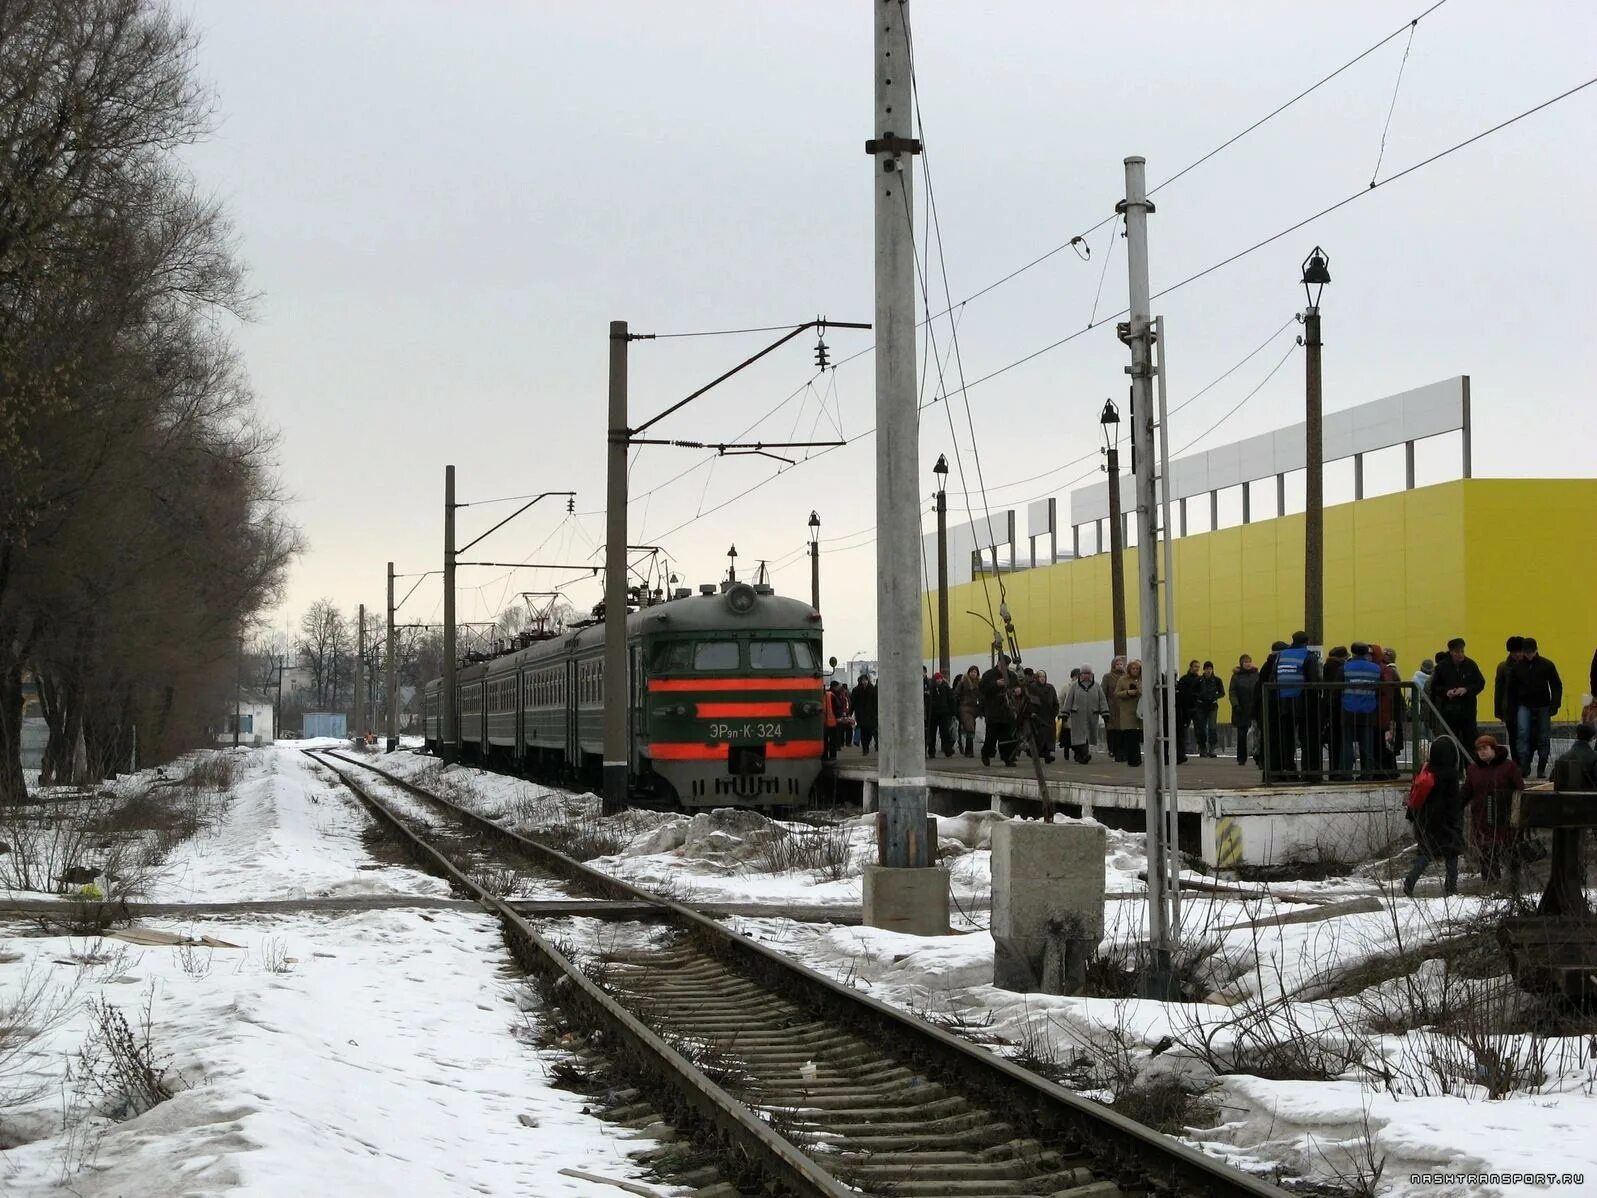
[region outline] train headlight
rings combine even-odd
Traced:
[[[726,600],[728,606],[733,613],[741,615],[750,613],[755,606],[757,599],[757,594],[751,585],[744,583],[736,583],[728,589]]]

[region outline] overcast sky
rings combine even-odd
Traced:
[[[589,562],[603,538],[607,322],[651,333],[872,317],[871,24],[865,2],[383,3],[190,0],[220,118],[216,135],[190,155],[201,183],[227,199],[261,304],[259,319],[237,332],[265,416],[282,430],[281,469],[310,548],[294,570],[280,624],[321,596],[382,609],[385,561],[408,573],[439,565],[443,465],[456,464],[462,501],[576,489],[576,516],[549,499],[480,547],[494,561]],[[1331,411],[1459,373],[1472,375],[1477,475],[1589,475],[1597,459],[1595,182],[1596,86],[1165,297],[1172,401],[1190,396],[1271,336],[1304,304],[1298,266],[1316,242],[1330,251],[1333,282],[1323,297],[1326,407]],[[1423,10],[1425,5],[1146,4],[944,3],[911,6],[927,155],[944,243],[928,252],[934,294],[963,298],[1100,221],[1124,194],[1122,158],[1145,155],[1150,185],[1170,176]],[[632,468],[631,542],[665,544],[686,584],[718,579],[735,542],[740,574],[769,558],[780,592],[807,595],[806,517],[821,514],[827,649],[843,659],[875,646],[873,442],[869,436],[777,475],[779,462],[672,448],[642,449]],[[1155,292],[1370,183],[1407,33],[1154,197],[1149,256]],[[1451,0],[1418,24],[1389,126],[1381,178],[1597,75],[1597,5]],[[1103,398],[1124,395],[1126,353],[1110,322],[968,392],[990,507],[1011,508],[1086,481]],[[660,435],[707,441],[746,435],[774,440],[852,437],[875,425],[869,354],[816,381],[808,335],[659,425]],[[1127,287],[1123,241],[1104,270],[1110,227],[1091,236],[1089,262],[1067,250],[960,309],[958,358],[973,381],[1124,307]],[[630,363],[633,423],[654,414],[772,339],[759,335],[635,343]],[[1171,421],[1173,449],[1205,433],[1287,355],[1296,326]],[[1300,349],[1249,402],[1197,444],[1207,447],[1301,419]],[[481,619],[572,572],[463,571],[460,619]],[[924,412],[920,456],[959,458],[974,488],[976,464],[960,401]],[[1456,437],[1421,449],[1421,482],[1457,474]],[[400,614],[437,621],[442,588],[429,579]],[[512,509],[496,505],[460,513],[463,542]],[[869,333],[829,334],[833,361],[869,346]],[[1350,495],[1350,466],[1328,470],[1328,498]],[[597,581],[569,591],[581,611],[600,598]]]

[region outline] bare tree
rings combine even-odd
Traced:
[[[0,802],[20,795],[20,672],[28,668],[39,683],[50,732],[46,771],[80,781],[122,766],[136,726],[144,760],[194,744],[234,681],[236,642],[254,613],[274,600],[300,538],[283,518],[274,475],[274,438],[258,424],[243,373],[215,315],[247,313],[249,303],[224,212],[197,188],[177,152],[207,132],[211,104],[194,73],[195,37],[187,24],[154,0],[7,0],[0,4]]]
[[[302,617],[299,625],[301,634],[297,646],[301,661],[310,669],[317,705],[324,707],[331,705],[336,689],[337,657],[346,641],[344,617],[330,598],[324,597],[314,602]]]

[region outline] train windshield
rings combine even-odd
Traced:
[[[739,654],[737,642],[732,640],[718,640],[714,641],[699,641],[694,646],[693,669],[700,671],[736,670],[739,666]]]
[[[754,670],[793,670],[793,655],[788,642],[756,640],[750,642],[750,668]]]

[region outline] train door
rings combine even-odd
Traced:
[[[644,722],[645,711],[644,696],[645,681],[642,654],[642,644],[640,640],[629,647],[629,685],[627,691],[628,715],[628,749],[629,771],[635,778],[642,768],[641,755],[641,743],[645,733]]]
[[[568,659],[564,664],[562,703],[564,718],[565,757],[568,768],[574,772],[580,772],[582,761],[578,723],[578,704],[579,698],[578,675],[578,663],[573,659]]]

